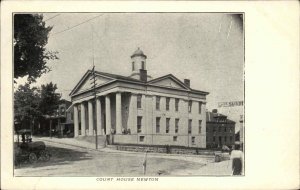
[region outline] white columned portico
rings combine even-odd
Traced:
[[[84,136],[86,135],[86,125],[85,120],[86,122],[85,117],[85,106],[83,101],[81,104],[81,135]]]
[[[96,100],[96,114],[97,130],[97,134],[95,135],[104,135],[102,134],[101,119],[101,113],[102,115],[101,110],[101,103],[100,98],[99,96]]]
[[[89,126],[88,135],[91,136],[93,135],[93,129],[94,131],[93,126],[94,126],[93,117],[93,100],[89,100],[88,103],[88,114]]]
[[[121,94],[122,93],[118,92],[116,94],[116,134],[122,134],[122,115],[121,111],[122,113],[121,108],[122,110],[121,101]]]
[[[79,123],[78,118],[78,109],[77,105],[74,105],[74,137],[78,137],[79,132],[78,134],[79,129],[79,125],[78,121]]]
[[[106,119],[106,134],[111,134],[111,110],[110,97],[111,96],[107,95],[105,97],[105,103]]]

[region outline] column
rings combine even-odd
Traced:
[[[79,124],[78,121],[78,109],[77,105],[74,105],[74,137],[78,137]]]
[[[94,131],[93,126],[94,126],[93,117],[93,100],[89,100],[88,103],[88,112],[89,128],[88,132],[89,131],[88,133],[90,137],[91,136],[93,135],[93,129]]]
[[[99,96],[96,100],[96,114],[97,130],[97,135],[102,135],[101,120],[101,103],[100,98]]]
[[[111,111],[110,98],[108,94],[106,97],[105,95],[105,103],[106,119],[106,134],[111,134]]]
[[[137,95],[132,93],[131,96],[130,100],[128,122],[130,124],[126,126],[129,128],[130,128],[131,134],[137,134]]]
[[[86,130],[85,115],[85,106],[83,101],[81,104],[81,135],[84,136],[86,135]]]
[[[122,93],[118,92],[116,94],[116,134],[122,134],[122,117],[121,108],[122,110],[121,101],[121,94]]]

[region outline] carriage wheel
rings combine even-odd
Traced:
[[[32,165],[32,163],[36,163],[37,161],[37,155],[34,153],[30,153],[28,159],[29,157],[29,161]]]
[[[50,159],[50,155],[46,150],[42,150],[40,153],[40,159],[43,161],[49,161]]]

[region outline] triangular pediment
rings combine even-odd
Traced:
[[[93,88],[93,82],[92,73],[89,71],[88,71],[79,82],[75,87],[70,94],[71,95],[81,92],[86,91]],[[106,76],[96,73],[96,87],[97,87],[110,82],[116,79]]]
[[[189,88],[187,86],[174,76],[172,75],[167,75],[165,76],[151,80],[150,82],[149,80],[149,84],[156,85],[156,86],[160,86],[164,87],[173,88],[185,90],[189,90]]]

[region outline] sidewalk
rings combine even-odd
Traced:
[[[33,137],[34,139],[34,141],[39,140],[47,142],[50,142],[60,144],[68,145],[77,147],[82,148],[90,149],[95,150],[95,144],[88,142],[80,140],[73,138],[61,138],[51,137],[53,138],[47,137]],[[100,146],[99,149],[101,148]]]
[[[52,137],[54,138],[46,137],[33,137],[37,140],[65,145],[74,146],[74,147],[83,148],[90,150],[96,151],[106,152],[115,153],[129,154],[133,154],[144,157],[145,153],[141,152],[137,152],[125,151],[117,150],[110,148],[114,145],[110,145],[109,147],[102,148],[104,147],[100,147],[96,150],[95,148],[95,144],[76,139],[72,138],[58,138]],[[214,161],[214,156],[204,155],[197,155],[177,154],[156,153],[150,152],[152,153],[147,153],[149,157],[157,157],[171,159],[176,159],[194,162],[207,165],[206,164]]]
[[[231,172],[230,163],[229,165],[230,160],[225,160],[227,161],[217,162],[211,162],[205,165],[199,169],[196,169],[192,170],[188,169],[178,170],[172,173],[172,175],[190,175],[209,176],[213,176],[211,177],[218,176],[231,176]]]

